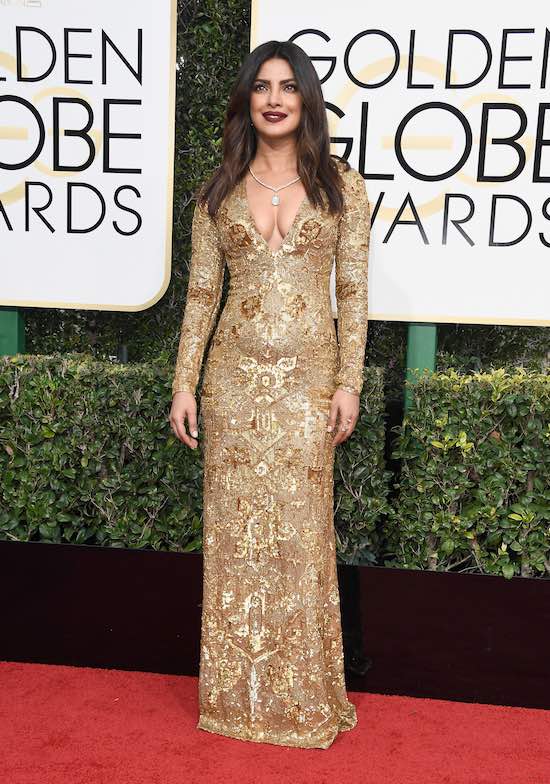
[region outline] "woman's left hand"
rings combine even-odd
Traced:
[[[333,440],[333,446],[337,445],[349,438],[355,428],[359,415],[359,404],[360,396],[338,388],[335,392],[332,399],[327,427],[328,432],[336,431]]]

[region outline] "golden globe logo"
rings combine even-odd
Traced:
[[[0,52],[0,68],[8,72],[12,78],[0,74],[0,80],[6,87],[40,83],[48,79],[60,59],[64,76],[63,84],[38,90],[27,99],[18,94],[8,92],[0,96],[0,169],[16,173],[33,166],[45,177],[69,176],[88,170],[99,162],[102,173],[133,175],[143,173],[140,166],[121,166],[113,162],[112,140],[140,140],[141,132],[112,130],[113,122],[117,122],[116,107],[141,106],[142,99],[105,97],[98,103],[81,91],[65,85],[100,83],[107,94],[110,84],[109,79],[110,55],[121,63],[132,81],[141,87],[143,71],[143,31],[139,27],[135,32],[135,45],[132,53],[124,52],[102,28],[98,33],[100,58],[93,79],[73,76],[74,60],[93,59],[91,52],[83,51],[82,36],[92,34],[92,28],[64,28],[61,47],[45,29],[17,24],[14,28],[14,56],[5,51]],[[52,186],[41,180],[26,179],[0,191],[0,217],[9,231],[14,230],[15,217],[5,207],[20,200],[24,201],[24,215],[17,215],[25,231],[29,231],[31,219],[39,219],[52,234],[56,229],[47,214],[54,197]],[[68,182],[66,190],[66,223],[64,227],[67,233],[90,233],[101,225],[107,213],[106,197],[98,187],[86,182]],[[123,228],[117,219],[111,219],[114,232],[130,236],[138,232],[142,224],[142,218],[135,206],[135,200],[142,197],[139,188],[131,184],[122,184],[115,189],[111,197],[116,209],[135,218]],[[96,200],[98,216],[92,223],[84,226],[74,224],[81,198]],[[47,52],[46,63],[39,69],[26,66],[25,52],[36,51],[37,45]],[[78,162],[70,164],[63,159],[63,148],[67,139],[79,140]],[[52,166],[46,165],[41,159],[48,144]],[[8,125],[5,118],[17,117],[27,125]],[[71,113],[74,123],[70,128],[62,124],[62,119]],[[77,51],[76,40],[81,41]]]

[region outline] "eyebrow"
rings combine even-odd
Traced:
[[[280,80],[281,84],[297,80],[293,77],[289,78]],[[260,82],[269,83],[271,82],[271,80],[259,78],[258,78],[253,81],[257,82],[256,81]]]

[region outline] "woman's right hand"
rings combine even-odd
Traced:
[[[186,432],[185,421],[187,419],[190,432],[192,436],[198,436],[197,415],[197,406],[194,396],[189,392],[176,392],[173,396],[171,409],[169,417],[171,428],[178,439],[193,449],[197,447],[198,443],[197,439],[192,437]]]

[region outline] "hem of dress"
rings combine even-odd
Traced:
[[[357,724],[357,718],[356,713],[351,724],[349,719],[342,717],[339,721],[338,727],[329,738],[312,741],[308,741],[306,738],[300,739],[290,735],[273,736],[268,734],[258,735],[248,732],[240,732],[229,728],[222,723],[213,719],[209,719],[201,715],[195,728],[236,739],[260,743],[265,743],[283,746],[305,748],[319,748],[326,749],[330,747],[340,732],[348,731],[354,728]]]

